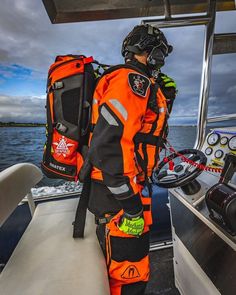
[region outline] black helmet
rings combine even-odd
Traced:
[[[146,51],[149,55],[147,61],[150,68],[155,69],[159,68],[164,65],[164,60],[167,55],[172,51],[173,47],[169,45],[163,33],[157,28],[147,24],[145,25],[139,25],[134,27],[134,28],[127,36],[124,40],[122,46],[122,54],[125,59],[130,59],[135,54],[140,54]]]

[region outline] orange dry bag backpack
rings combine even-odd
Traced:
[[[69,55],[57,56],[55,61],[51,66],[48,75],[46,111],[47,109],[46,141],[44,151],[43,160],[41,164],[42,169],[45,175],[51,178],[60,178],[73,181],[78,180],[78,174],[83,164],[82,149],[88,142],[90,128],[91,106],[96,79],[95,72],[92,63],[95,62],[92,57]]]

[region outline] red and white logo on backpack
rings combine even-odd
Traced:
[[[53,146],[54,145],[56,146],[54,152],[59,155],[63,155],[63,157],[66,157],[69,153],[70,155],[70,147],[74,146],[75,145],[71,143],[67,143],[67,142],[64,136],[62,136],[59,140],[58,142],[53,142]]]

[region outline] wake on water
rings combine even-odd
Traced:
[[[31,192],[33,196],[33,198],[39,198],[53,196],[65,195],[74,194],[78,194],[81,192],[82,186],[80,183],[70,182],[67,181],[62,184],[57,186],[45,186],[33,188],[32,187]]]

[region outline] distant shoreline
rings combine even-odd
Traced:
[[[0,127],[45,127],[45,124],[41,123],[19,123],[11,122],[3,123],[5,122],[0,122]]]

